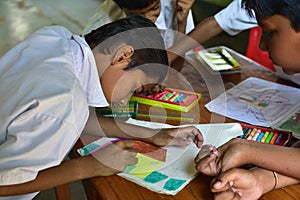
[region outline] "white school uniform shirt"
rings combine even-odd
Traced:
[[[254,11],[253,14],[254,17],[250,17],[247,11],[243,8],[242,7],[241,0],[233,0],[228,6],[216,14],[214,17],[221,28],[230,35],[235,35],[241,32],[241,31],[249,29],[253,27],[258,26],[255,16]]]
[[[165,43],[166,48],[173,46],[175,40],[176,32],[173,32],[178,30],[178,26],[176,8],[177,7],[176,2],[178,1],[170,0],[160,0],[161,4],[161,11],[155,23],[155,24],[158,28],[162,30],[163,36]],[[188,33],[195,28],[191,9],[190,8],[187,19],[186,29],[185,33],[187,34]]]
[[[282,68],[282,67],[275,65],[274,65],[276,72],[276,74],[277,76],[286,80],[288,80],[298,85],[300,85],[300,73],[297,73],[289,75],[284,72]]]
[[[62,162],[81,134],[84,128],[89,115],[88,106],[107,106],[108,104],[103,94],[100,83],[94,58],[91,50],[83,39],[78,36],[74,35],[65,28],[57,26],[49,26],[39,30],[5,54],[0,60],[0,164],[0,185],[9,185],[27,182],[35,179],[39,171],[58,165]],[[37,193],[25,195],[8,197],[0,197],[0,199],[32,199]]]
[[[88,23],[84,29],[83,34],[84,35],[94,30],[103,25],[125,17],[126,15],[120,7],[112,0],[105,0],[98,8],[95,13],[93,17],[90,19]],[[158,28],[164,30],[178,30],[177,24],[176,5],[176,1],[172,0],[160,0],[161,4],[161,11],[155,23]],[[162,32],[165,39],[166,47],[170,47],[174,42],[174,34],[170,32]],[[192,13],[190,9],[187,19],[186,32],[187,33],[194,29],[194,23]]]

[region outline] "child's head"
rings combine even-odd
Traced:
[[[127,16],[136,15],[140,15],[145,17],[149,19],[154,23],[159,15],[161,10],[161,7],[160,0],[113,0],[126,14]]]
[[[168,62],[167,55],[162,37],[159,31],[151,21],[141,16],[131,16],[105,25],[93,31],[85,36],[85,39],[92,49],[96,62],[103,90],[107,100],[114,104],[121,105],[126,104],[132,93],[138,88],[147,83],[161,83],[165,78],[168,71]],[[104,61],[108,61],[107,65]]]
[[[300,58],[299,54],[300,50],[300,0],[242,0],[242,4],[249,12],[251,14],[251,9],[254,10],[257,20],[259,24],[262,28],[264,33],[262,38],[260,47],[264,50],[268,51],[271,58],[275,64],[281,66],[287,74],[292,74],[300,72]]]

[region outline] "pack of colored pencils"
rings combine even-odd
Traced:
[[[131,97],[132,102],[133,101],[137,101],[138,103],[161,107],[168,109],[180,111],[185,112],[187,112],[193,108],[198,102],[201,98],[201,94],[193,92],[179,90],[170,88],[166,88],[163,92],[156,94],[136,94]]]
[[[136,117],[138,108],[138,103],[135,101],[129,101],[127,105],[123,107],[113,107],[115,108],[108,107],[96,108],[96,113],[102,115],[106,117],[115,118],[130,118],[128,117],[134,118]]]

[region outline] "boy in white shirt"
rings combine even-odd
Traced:
[[[0,117],[0,199],[31,199],[40,191],[78,180],[99,176],[107,176],[123,171],[127,165],[131,165],[137,162],[133,148],[133,140],[124,140],[108,146],[91,155],[69,160],[64,159],[82,133],[89,134],[100,137],[118,137],[132,139],[138,139],[158,145],[173,145],[186,146],[194,140],[200,148],[203,139],[199,131],[193,127],[174,129],[154,130],[123,123],[117,123],[112,119],[94,115],[94,107],[101,107],[109,105],[124,106],[128,101],[133,91],[145,84],[155,82],[161,82],[166,76],[168,63],[166,53],[160,33],[153,23],[140,16],[131,16],[101,27],[82,38],[59,26],[45,27],[34,33],[25,40],[9,51],[0,60],[0,90],[1,94],[0,101],[1,108]]]

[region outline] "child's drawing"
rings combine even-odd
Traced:
[[[206,105],[209,110],[226,116],[234,119],[257,125],[269,126],[273,123],[277,122],[285,117],[290,113],[295,111],[295,106],[299,105],[300,95],[300,89],[285,86],[255,78],[249,78],[221,95],[217,98]]]

